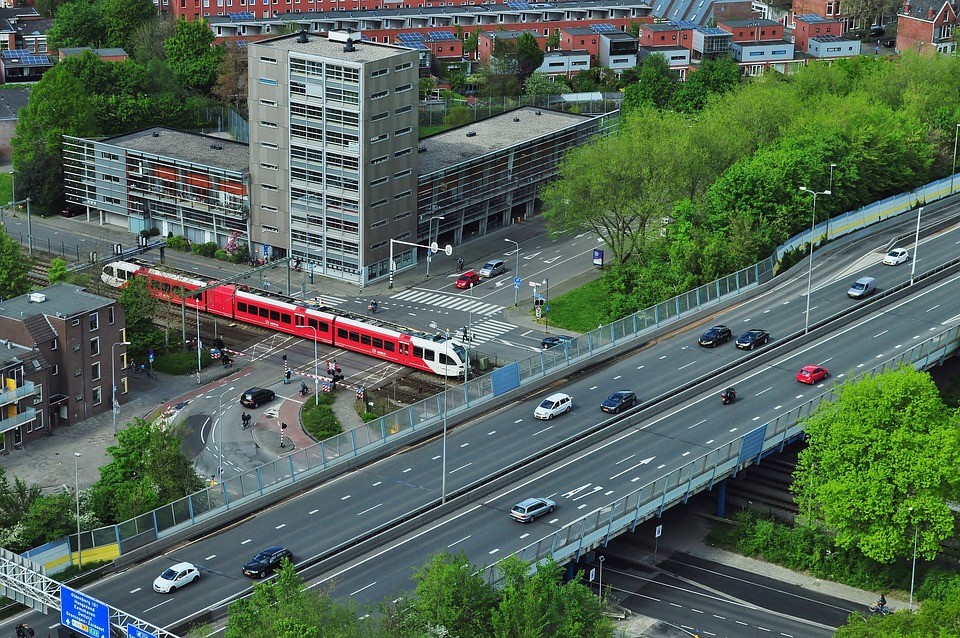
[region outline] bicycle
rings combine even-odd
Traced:
[[[158,378],[157,373],[152,369],[147,369],[146,371],[146,375],[151,378],[155,380],[159,379]]]

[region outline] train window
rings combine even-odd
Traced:
[[[350,341],[359,342],[359,334],[360,333],[351,331],[349,334],[349,339]]]
[[[266,308],[258,308],[259,314],[260,317],[264,318],[268,318],[269,316],[269,310]]]
[[[247,312],[247,304],[244,302],[238,302],[237,307],[238,311],[241,312]]]
[[[320,332],[329,332],[329,324],[326,322],[320,322]]]
[[[374,338],[372,341],[373,346],[376,348],[380,348],[382,349],[384,344],[383,340],[378,338]]]
[[[346,339],[348,334],[346,329],[342,328],[338,328],[337,331],[337,337],[342,339]]]
[[[385,342],[384,345],[384,349],[389,352],[394,352],[395,348],[395,347],[394,343],[390,342]]]
[[[281,323],[288,324],[292,323],[291,322],[291,315],[285,313],[283,314],[282,314],[280,319]]]
[[[423,355],[424,360],[429,361],[435,361],[436,359],[436,352],[432,350],[426,349],[428,350],[424,350],[424,357]]]
[[[424,352],[423,348],[415,346],[414,346],[413,350],[413,354],[414,358],[421,359],[423,358]]]
[[[439,354],[439,362],[443,365],[454,365],[454,360],[447,354],[441,351]]]
[[[270,310],[269,315],[270,319],[275,321],[279,321],[280,317],[280,315],[279,311],[274,310]]]
[[[312,318],[308,318],[307,325],[313,328],[318,328],[318,323],[316,319]]]
[[[361,341],[360,339],[361,344],[366,345],[371,345],[371,337],[367,335],[361,335]]]

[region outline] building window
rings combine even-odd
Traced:
[[[93,388],[92,392],[93,402],[94,405],[100,405],[102,402],[102,391],[100,386]]]
[[[261,162],[260,167],[267,170],[274,170],[274,171],[278,170],[278,166],[273,164],[266,163],[262,163]]]
[[[406,169],[395,173],[394,178],[397,179],[404,177],[405,177],[411,174],[411,169]]]
[[[394,153],[394,157],[397,158],[411,154],[412,150],[409,148],[405,149],[403,149]]]
[[[410,196],[412,192],[411,190],[406,190],[394,196],[394,199],[397,200]]]
[[[259,83],[268,86],[278,86],[278,81],[274,79],[261,77],[259,79]]]
[[[389,73],[389,68],[386,68],[382,69],[375,70],[371,73],[371,77],[380,77],[385,75]]]
[[[277,60],[273,58],[264,57],[260,57],[259,59],[261,63],[270,64],[277,64]]]
[[[400,71],[404,70],[409,69],[412,67],[412,63],[407,63],[395,66],[395,71]]]
[[[92,313],[89,315],[90,331],[97,331],[99,327],[99,318],[97,313]]]
[[[371,165],[375,165],[389,161],[387,156],[380,156],[382,157],[375,158],[371,161]]]
[[[370,99],[373,100],[381,99],[388,96],[390,92],[386,91],[381,91],[371,94]]]
[[[99,341],[99,337],[95,337],[90,339],[90,356],[98,356],[100,353]]]
[[[398,221],[411,217],[412,213],[411,211],[406,211],[406,212],[399,214],[394,217],[394,221]]]
[[[371,204],[371,208],[373,208],[381,206],[387,203],[389,201],[386,199],[381,199]]]
[[[389,112],[384,112],[373,115],[371,118],[371,121],[376,121],[384,119],[388,117],[389,117]]]
[[[277,107],[277,102],[273,100],[260,99],[260,103],[261,105],[274,108]]]
[[[409,112],[413,109],[411,105],[407,105],[407,106],[402,107],[395,110],[393,114],[398,115]]]
[[[388,220],[380,220],[370,225],[370,230],[385,226],[388,222]]]
[[[377,143],[388,139],[388,134],[384,133],[373,137],[370,140],[371,143]]]
[[[370,182],[370,186],[378,186],[386,183],[389,181],[389,177],[381,177]]]
[[[272,149],[278,149],[278,145],[276,143],[261,141],[260,144],[261,148]]]
[[[278,127],[277,123],[268,121],[261,120],[259,123],[261,127],[277,129]]]
[[[278,208],[274,206],[265,205],[261,205],[260,208],[263,211],[271,213],[276,213],[278,212]]]
[[[54,338],[51,345],[51,350],[57,350],[58,348],[58,338]]]
[[[278,187],[276,185],[266,184],[261,184],[261,189],[268,191],[278,191]]]
[[[101,379],[101,366],[100,362],[96,362],[91,365],[91,379],[94,381]]]
[[[115,322],[115,309],[113,306],[109,306],[111,307],[108,307],[108,324],[112,326]]]
[[[59,366],[55,363],[52,367],[51,372],[51,376],[57,376],[59,373]]]
[[[412,129],[412,127],[405,127],[395,131],[395,136],[400,136],[405,135],[411,133]]]
[[[412,87],[412,84],[407,84],[396,87],[396,88],[394,92],[396,93],[400,93],[410,91]]]

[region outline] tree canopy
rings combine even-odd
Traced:
[[[809,446],[801,453],[793,489],[802,516],[834,532],[837,546],[859,549],[866,556],[883,564],[912,553],[915,533],[918,555],[932,560],[941,550],[941,541],[954,535],[954,517],[948,502],[957,500],[960,478],[960,413],[946,406],[930,376],[907,367],[839,386],[835,401],[822,403],[804,424]]]
[[[204,19],[188,21],[181,18],[177,21],[173,35],[166,40],[164,45],[168,64],[176,76],[189,90],[202,93],[208,92],[214,85],[217,79],[217,74],[224,51],[221,47],[212,47],[214,36],[208,24]],[[230,61],[236,65],[235,60]]]
[[[30,291],[30,284],[28,278],[30,263],[23,255],[19,244],[15,241],[0,226],[0,299],[7,299],[25,294]]]

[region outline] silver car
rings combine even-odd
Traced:
[[[479,270],[478,275],[482,278],[491,278],[504,272],[505,267],[504,264],[504,260],[490,260]]]
[[[536,518],[544,514],[553,512],[556,508],[556,504],[553,500],[545,498],[527,498],[514,506],[510,512],[510,516],[519,522],[526,523],[532,522]]]

